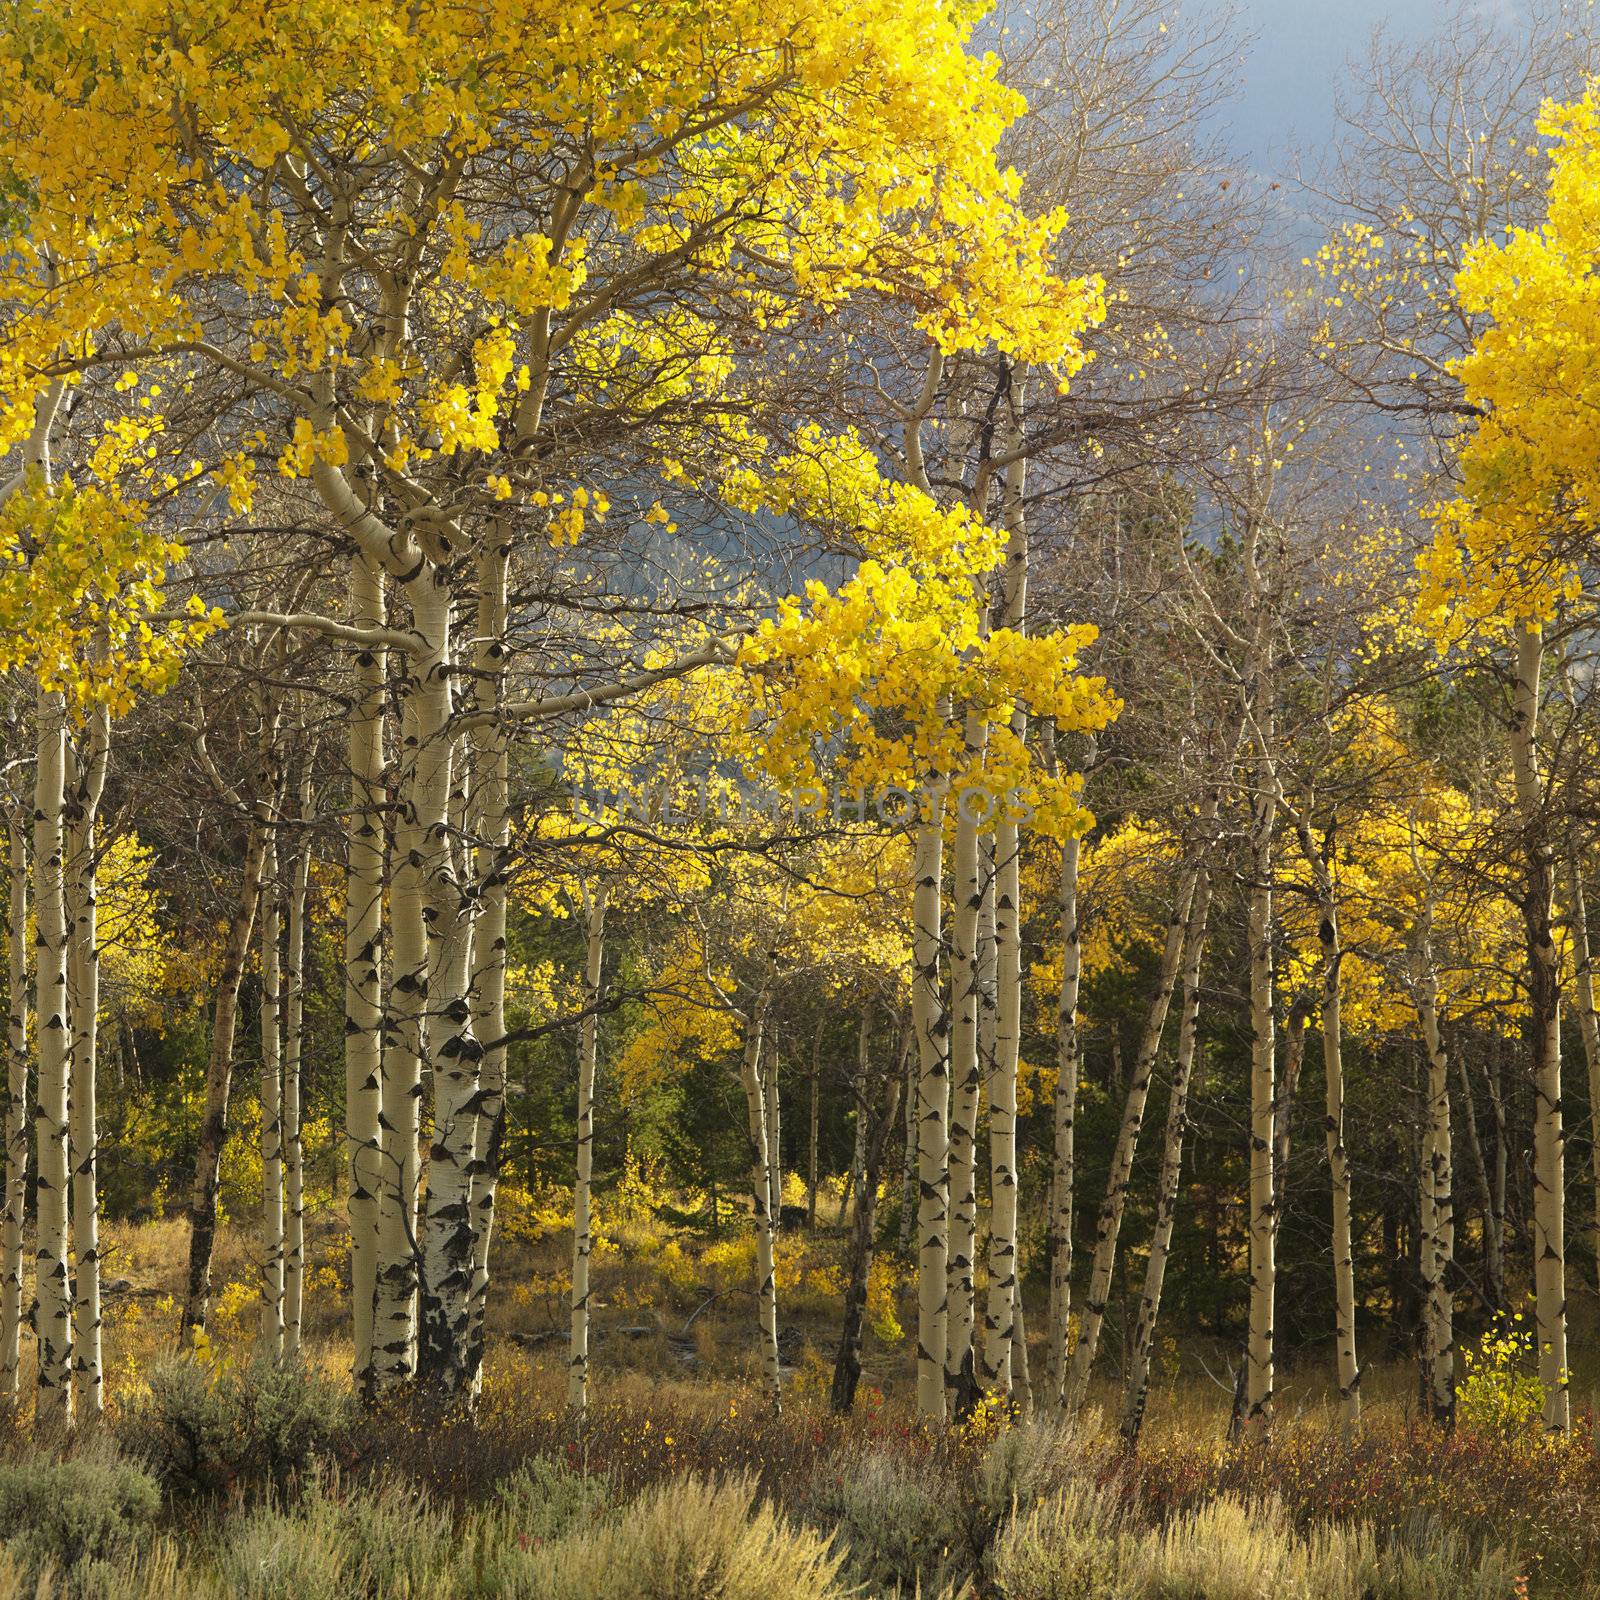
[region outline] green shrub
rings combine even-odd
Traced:
[[[999,1535],[990,1562],[994,1588],[1008,1600],[1121,1600],[1121,1572],[1130,1541],[1127,1515],[1107,1492],[1087,1483],[1073,1484],[1032,1506],[1009,1523]]]
[[[218,1540],[217,1563],[223,1593],[241,1600],[388,1600],[401,1596],[416,1600],[441,1585],[453,1548],[450,1520],[413,1489],[395,1484],[345,1495],[336,1483],[318,1483],[292,1507],[264,1506],[228,1521]]]
[[[70,1571],[92,1562],[125,1562],[149,1544],[161,1504],[159,1488],[148,1474],[118,1459],[87,1455],[67,1461],[28,1459],[0,1465],[0,1536],[15,1561],[29,1573]]]
[[[689,1477],[661,1485],[618,1513],[541,1545],[519,1534],[508,1547],[472,1552],[452,1594],[496,1596],[501,1600],[843,1600],[850,1591],[838,1581],[840,1559],[823,1536],[789,1524],[766,1503],[756,1504],[752,1482],[742,1479],[716,1484]]]
[[[820,1485],[808,1498],[804,1514],[809,1525],[841,1541],[846,1578],[871,1594],[904,1593],[934,1594],[967,1576],[966,1545],[954,1493],[945,1479],[893,1454],[863,1454],[847,1462],[834,1483]]]
[[[604,1512],[610,1498],[610,1485],[604,1478],[584,1476],[554,1458],[535,1457],[499,1485],[495,1499],[508,1527],[532,1541],[539,1542],[557,1539]]]
[[[184,1357],[164,1364],[152,1371],[147,1393],[131,1404],[119,1432],[126,1447],[147,1461],[168,1492],[180,1497],[252,1496],[268,1490],[281,1496],[313,1466],[335,1459],[348,1446],[355,1422],[355,1403],[348,1390],[309,1372],[302,1364],[257,1361],[239,1370],[221,1371]]]
[[[1434,1517],[1412,1518],[1383,1551],[1381,1562],[1382,1580],[1377,1592],[1386,1600],[1502,1600],[1511,1595],[1520,1569],[1513,1555],[1493,1547],[1478,1549],[1457,1531],[1442,1527]]]
[[[1545,1389],[1533,1367],[1538,1355],[1533,1331],[1521,1326],[1523,1314],[1517,1313],[1509,1319],[1502,1317],[1461,1353],[1462,1377],[1457,1388],[1457,1423],[1462,1429],[1510,1437],[1530,1434],[1538,1428],[1545,1401]]]

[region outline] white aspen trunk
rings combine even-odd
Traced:
[[[1249,845],[1251,878],[1248,901],[1248,945],[1251,1025],[1251,1111],[1249,1181],[1250,1300],[1243,1422],[1248,1427],[1263,1427],[1270,1423],[1274,1391],[1276,1268],[1278,1213],[1274,1160],[1277,1133],[1276,1054],[1274,1007],[1273,894],[1273,833],[1276,817],[1276,790],[1266,772],[1253,798]],[[1263,762],[1271,764],[1275,718],[1265,671],[1257,674],[1260,692],[1256,710]]]
[[[1097,1225],[1090,1284],[1067,1377],[1065,1406],[1074,1413],[1084,1404],[1112,1283],[1119,1235],[1148,1093],[1185,947],[1185,936],[1200,871],[1187,867],[1169,917],[1160,964],[1125,1101]]]
[[[65,795],[66,717],[63,696],[40,685],[37,702],[37,750],[34,835],[38,1089],[34,1114],[37,1163],[35,1311],[38,1369],[35,1420],[39,1430],[62,1429],[73,1423],[72,1354],[72,1299],[68,1257],[68,1206],[69,1200],[68,1113],[70,1049],[65,892]]]
[[[984,898],[980,831],[982,790],[963,789],[957,796],[952,865],[950,1069],[950,1234],[948,1280],[949,1303],[945,1377],[952,1391],[965,1396],[974,1391],[974,1267],[977,1222],[976,1133],[982,1078],[979,1059],[979,1022],[982,994],[978,947],[980,915]],[[964,728],[968,777],[980,776],[987,739],[987,723],[971,712]]]
[[[852,1088],[856,1114],[851,1166],[847,1175],[841,1201],[839,1221],[842,1225],[851,1213],[851,1206],[860,1204],[860,1189],[866,1161],[868,1132],[866,1106],[868,1048],[870,1040],[871,1010],[864,1006],[859,1021],[857,1051],[857,1066]]]
[[[1321,1031],[1326,1090],[1324,1127],[1332,1194],[1332,1233],[1336,1326],[1336,1361],[1341,1426],[1346,1435],[1353,1434],[1361,1418],[1360,1367],[1357,1359],[1352,1221],[1352,1186],[1349,1156],[1345,1144],[1345,1097],[1342,1048],[1342,958],[1337,905],[1326,856],[1310,848],[1309,832],[1304,838],[1318,888],[1322,996]]]
[[[778,1337],[775,1249],[776,1218],[771,1205],[772,1183],[764,1080],[761,1062],[765,1026],[766,1000],[763,995],[746,1024],[740,1071],[741,1081],[746,1097],[748,1127],[752,1150],[751,1185],[757,1246],[758,1322],[763,1382],[774,1411],[782,1411],[782,1381]]]
[[[68,811],[66,883],[68,932],[68,977],[71,1038],[69,1129],[73,1255],[73,1367],[77,1411],[82,1418],[99,1417],[104,1405],[99,1231],[97,1070],[98,1066],[99,972],[97,901],[97,824],[109,756],[109,713],[98,705],[87,713],[82,761],[75,766]]]
[[[1533,1038],[1534,1132],[1533,1136],[1535,1333],[1539,1349],[1539,1375],[1546,1394],[1543,1421],[1547,1432],[1564,1434],[1571,1427],[1566,1322],[1564,1199],[1564,1136],[1561,1105],[1559,956],[1553,936],[1554,854],[1549,837],[1537,748],[1537,723],[1545,641],[1538,625],[1524,625],[1518,630],[1511,747],[1517,802],[1527,847],[1526,880],[1521,901],[1528,952],[1528,977]]]
[[[1022,1009],[1021,916],[1021,837],[1016,819],[1002,808],[994,832],[995,900],[995,1062],[989,1081],[990,1227],[981,1383],[985,1389],[1011,1396],[1014,1325],[1019,1296],[1018,1189],[1016,1118]],[[1027,460],[1022,451],[1025,382],[1006,367],[1006,436],[1013,457],[1005,471],[1002,496],[1003,518],[1008,537],[1002,584],[1001,625],[1018,634],[1026,631],[1029,548],[1025,509]],[[1026,734],[1026,716],[1019,706],[1012,714],[1010,732],[1020,742]]]
[[[426,644],[415,660],[415,759],[410,765],[416,837],[421,849],[420,879],[432,949],[428,965],[427,1018],[421,1066],[432,1068],[433,1126],[420,1248],[418,1376],[439,1395],[450,1399],[472,1392],[469,1332],[474,1240],[471,1190],[478,1125],[481,1052],[473,1029],[471,893],[464,890],[456,858],[451,720],[450,597],[444,572],[429,569],[410,584],[415,632]]]
[[[22,805],[18,803],[8,815],[8,988],[5,1138],[4,1213],[0,1228],[0,1396],[0,1404],[15,1410],[20,1400],[20,1360],[23,1311],[23,1256],[29,1143],[27,1125],[28,1077],[28,856]]]
[[[1448,1280],[1454,1252],[1454,1204],[1448,1061],[1438,1015],[1437,980],[1425,931],[1416,958],[1417,1007],[1425,1042],[1428,1066],[1423,1172],[1424,1195],[1422,1253],[1425,1298],[1424,1345],[1430,1409],[1435,1421],[1449,1426],[1455,1409],[1453,1299]]]
[[[301,1352],[304,1297],[304,1158],[302,1128],[303,1096],[306,918],[312,848],[308,838],[297,849],[290,884],[283,979],[284,1005],[283,1102],[282,1113],[285,1212],[284,1239],[284,1350],[292,1357]],[[309,762],[300,783],[298,813],[303,826],[308,818],[311,799]]]
[[[353,1377],[359,1394],[370,1394],[373,1384],[373,1322],[378,1254],[378,1200],[383,1180],[383,1154],[380,1131],[380,1086],[383,1080],[383,825],[379,808],[383,795],[383,697],[386,663],[382,649],[364,646],[355,651],[353,692],[348,727],[348,760],[351,786],[345,883],[344,984],[345,1145],[347,1158],[354,1352]],[[351,620],[357,627],[381,627],[385,620],[382,576],[376,565],[358,550],[353,554],[349,586]]]
[[[282,898],[278,880],[278,856],[275,836],[266,843],[260,916],[261,1003],[260,1010],[259,1143],[262,1175],[259,1349],[271,1360],[281,1360],[284,1343],[284,1212],[282,1122]]]
[[[903,1078],[900,1062],[882,1073],[878,1085],[870,1085],[866,1064],[868,1032],[864,1013],[856,1088],[858,1124],[871,1124],[863,1147],[862,1167],[852,1225],[840,1343],[835,1364],[830,1397],[833,1412],[844,1415],[851,1410],[861,1374],[861,1346],[873,1259],[878,1190],[889,1132],[896,1119]],[[874,1101],[881,1092],[882,1103],[874,1112]]]
[[[942,1421],[946,1412],[945,1370],[948,1326],[949,1088],[946,1026],[940,977],[943,848],[942,835],[943,791],[931,784],[926,799],[927,814],[918,823],[914,844],[913,949],[913,1026],[917,1042],[918,1291],[917,1404],[920,1415]]]
[[[380,1110],[382,1165],[378,1212],[378,1245],[373,1338],[373,1387],[381,1390],[410,1377],[416,1369],[417,1347],[419,1151],[423,1073],[429,1023],[429,955],[421,863],[422,841],[408,775],[403,771],[396,811],[390,902],[393,974],[387,1010],[391,1033],[383,1053]],[[412,765],[417,740],[415,708],[408,695],[402,708],[401,737],[403,769]]]
[[[1189,1124],[1188,1107],[1198,1041],[1199,983],[1210,897],[1210,877],[1203,872],[1194,892],[1185,936],[1179,1030],[1157,1188],[1155,1223],[1136,1323],[1119,1431],[1130,1448],[1136,1447],[1147,1405],[1156,1331],[1179,1194],[1183,1149]]]
[[[587,949],[581,1003],[587,1012],[580,1026],[577,1102],[577,1131],[568,1395],[569,1405],[580,1414],[586,1409],[588,1393],[590,1325],[590,1266],[592,1246],[592,1198],[594,1089],[598,1050],[598,1006],[602,992],[604,923],[609,888],[603,882],[592,891],[585,883],[582,894]]]
[[[259,901],[267,831],[265,808],[259,804],[254,808],[247,836],[239,895],[225,947],[215,997],[204,1101],[190,1205],[191,1233],[185,1300],[180,1327],[180,1345],[189,1349],[197,1333],[204,1330],[209,1310],[212,1260],[216,1230],[221,1158],[226,1136],[240,986]]]
[[[1589,1091],[1592,1176],[1591,1217],[1591,1246],[1597,1277],[1600,1281],[1600,1014],[1597,1014],[1584,885],[1578,853],[1569,838],[1566,859],[1567,895],[1577,1013],[1584,1054]]]
[[[781,1223],[783,1182],[781,1155],[781,1113],[779,1093],[779,1058],[776,1035],[768,1040],[769,1047],[764,1051],[763,1102],[766,1116],[767,1166],[769,1193],[769,1208],[775,1230]]]
[[[475,1034],[481,1053],[479,1064],[479,1106],[469,1199],[473,1236],[472,1273],[469,1307],[469,1382],[475,1394],[481,1382],[490,1252],[494,1228],[504,1126],[506,1082],[506,935],[510,838],[508,741],[504,728],[487,721],[474,729],[473,750],[479,908],[473,943],[473,1009]],[[504,698],[509,543],[501,542],[487,549],[480,560],[475,677],[476,710],[495,711]]]
[[[986,1390],[1010,1396],[1013,1324],[1018,1294],[1018,1192],[1016,1116],[1022,1004],[1020,852],[1020,837],[1016,822],[1001,820],[995,831],[996,1064],[989,1080],[990,1224],[981,1386]]]
[[[814,1233],[817,1219],[819,1174],[820,1092],[820,1055],[823,1029],[820,1022],[814,1041],[809,1083],[809,1108],[807,1193],[808,1229]]]
[[[1053,1166],[1051,1196],[1051,1277],[1047,1352],[1047,1384],[1052,1405],[1064,1405],[1069,1356],[1075,1189],[1075,1115],[1081,1059],[1077,1012],[1081,978],[1081,954],[1077,895],[1082,840],[1073,837],[1063,842],[1059,889],[1063,961],[1057,1020],[1057,1081],[1053,1109]]]

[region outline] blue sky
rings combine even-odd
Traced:
[[[1227,112],[1233,141],[1240,155],[1259,171],[1277,177],[1291,170],[1293,148],[1311,153],[1332,132],[1334,92],[1348,57],[1362,54],[1374,28],[1384,22],[1394,34],[1417,36],[1431,32],[1449,8],[1445,0],[1241,0],[1236,8],[1242,29],[1251,36],[1241,71],[1241,96]]]

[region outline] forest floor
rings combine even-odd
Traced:
[[[0,1450],[0,1600],[56,1594],[142,1600],[169,1594],[438,1600],[456,1595],[685,1600],[906,1596],[1027,1600],[1423,1600],[1600,1596],[1600,1458],[1594,1450],[1595,1372],[1578,1363],[1571,1439],[1547,1442],[1527,1414],[1527,1378],[1503,1362],[1450,1434],[1417,1417],[1415,1366],[1392,1360],[1368,1368],[1360,1436],[1342,1436],[1323,1354],[1305,1355],[1284,1370],[1271,1437],[1228,1445],[1228,1350],[1198,1341],[1167,1345],[1137,1458],[1114,1438],[1116,1350],[1079,1426],[1011,1426],[995,1417],[934,1434],[913,1418],[908,1301],[888,1272],[874,1285],[862,1391],[853,1417],[833,1418],[826,1405],[840,1309],[837,1237],[784,1234],[779,1259],[787,1376],[785,1412],[775,1417],[756,1389],[749,1237],[702,1240],[634,1222],[604,1232],[596,1258],[591,1408],[581,1429],[564,1402],[568,1232],[532,1205],[509,1205],[498,1250],[484,1394],[474,1420],[423,1413],[411,1397],[363,1414],[349,1396],[343,1227],[332,1214],[307,1219],[306,1371],[275,1374],[252,1362],[257,1312],[252,1239],[237,1225],[220,1235],[206,1363],[172,1361],[188,1232],[183,1218],[105,1229],[108,1425],[51,1450],[19,1428]]]

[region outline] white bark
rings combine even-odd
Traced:
[[[1535,1331],[1539,1349],[1539,1376],[1546,1395],[1543,1421],[1547,1432],[1564,1433],[1571,1427],[1566,1319],[1564,1201],[1565,1175],[1561,1096],[1559,955],[1553,937],[1554,864],[1537,749],[1537,723],[1545,641],[1536,624],[1519,628],[1510,744],[1518,809],[1527,846],[1526,876],[1521,901],[1527,943],[1533,1043],[1534,1135],[1533,1139]]]
[[[485,1314],[489,1285],[489,1255],[493,1234],[504,1125],[506,1074],[506,933],[510,836],[508,743],[504,728],[489,720],[473,733],[474,797],[478,843],[476,872],[480,898],[473,944],[473,1020],[479,1049],[479,1103],[469,1200],[473,1239],[469,1319],[469,1381],[475,1393],[481,1381]],[[508,545],[498,544],[485,551],[480,561],[475,667],[476,704],[480,710],[493,711],[504,699]]]
[[[950,1187],[949,1302],[946,1365],[947,1382],[953,1389],[974,1384],[974,1264],[977,1220],[976,1131],[982,1078],[978,1040],[982,990],[978,951],[980,914],[984,900],[980,825],[986,798],[980,788],[958,793],[953,845],[950,977],[951,1000],[950,1065]],[[988,725],[979,715],[969,712],[965,732],[966,760],[969,776],[980,776]]]
[[[1048,1331],[1047,1382],[1051,1404],[1063,1405],[1070,1356],[1069,1345],[1075,1192],[1075,1115],[1081,1060],[1077,1013],[1081,976],[1081,951],[1077,899],[1082,840],[1073,837],[1063,842],[1059,887],[1063,965],[1057,1017],[1057,1081],[1053,1109],[1053,1165],[1051,1195],[1051,1277]]]
[[[746,1096],[748,1128],[752,1153],[750,1178],[757,1249],[758,1322],[763,1383],[774,1411],[782,1410],[782,1381],[778,1337],[775,1249],[776,1218],[771,1205],[772,1177],[762,1059],[766,1017],[766,998],[763,994],[746,1023],[739,1076]]]
[[[586,1408],[588,1392],[590,1325],[590,1265],[592,1246],[591,1193],[593,1164],[594,1090],[598,1049],[598,1006],[602,990],[604,922],[609,888],[602,882],[592,892],[586,883],[582,895],[586,942],[586,957],[581,1005],[586,1012],[580,1027],[578,1075],[576,1164],[568,1393],[568,1403],[580,1413]]]
[[[379,1113],[383,1061],[382,967],[383,963],[383,826],[378,808],[382,797],[384,652],[363,646],[354,653],[354,689],[348,724],[348,758],[351,785],[345,884],[344,970],[345,1133],[348,1185],[354,1349],[353,1375],[358,1391],[368,1393],[372,1385],[374,1308],[378,1252],[378,1198],[384,1176]],[[383,580],[377,567],[359,550],[352,555],[350,590],[351,620],[361,627],[380,627],[384,620]]]
[[[98,816],[109,758],[109,713],[101,706],[87,713],[81,761],[68,760],[73,779],[68,807],[66,885],[68,929],[68,977],[71,1038],[69,1141],[72,1166],[71,1213],[74,1259],[73,1288],[73,1367],[77,1410],[86,1419],[100,1415],[104,1402],[99,1234],[97,1070],[98,1066],[99,976],[97,897]]]
[[[73,1423],[72,1357],[72,1299],[68,1257],[69,1162],[68,1155],[68,1110],[70,1055],[66,917],[64,885],[66,841],[64,828],[66,723],[63,695],[40,685],[37,703],[37,751],[34,835],[38,1092],[36,1098],[37,1203],[34,1325],[38,1349],[37,1427],[56,1430]]]
[[[1249,1186],[1250,1301],[1243,1422],[1249,1427],[1269,1424],[1274,1396],[1276,1268],[1278,1197],[1274,1160],[1277,1138],[1276,1046],[1274,1013],[1273,886],[1273,835],[1276,817],[1276,786],[1264,777],[1252,799],[1250,837],[1250,882],[1248,902],[1248,949],[1251,1028],[1251,1096]],[[1256,681],[1261,690],[1255,710],[1261,761],[1271,767],[1275,727],[1270,684],[1263,666]]]
[[[278,877],[278,856],[275,836],[266,845],[260,918],[261,1001],[260,1005],[259,1144],[262,1173],[260,1288],[260,1351],[274,1361],[282,1357],[284,1342],[284,1211],[282,1122],[282,900]]]
[[[8,995],[6,1072],[4,1209],[0,1227],[0,1405],[16,1408],[20,1398],[20,1360],[23,1311],[23,1255],[29,1143],[27,1125],[28,1077],[28,855],[22,804],[18,802],[7,817],[8,847]]]
[[[1186,931],[1200,869],[1186,867],[1169,918],[1161,958],[1113,1150],[1105,1195],[1099,1212],[1090,1285],[1067,1377],[1066,1406],[1075,1413],[1084,1402],[1111,1289],[1119,1237],[1148,1093],[1184,951]]]
[[[302,1137],[306,934],[306,917],[312,847],[308,838],[297,849],[291,878],[283,978],[284,1004],[283,1100],[282,1113],[285,1213],[284,1262],[284,1348],[292,1357],[301,1351],[304,1298],[304,1157]],[[300,784],[298,815],[304,825],[310,809],[310,775],[308,766]]]
[[[1183,1150],[1189,1122],[1188,1112],[1191,1083],[1198,1045],[1199,983],[1210,897],[1210,878],[1203,872],[1194,892],[1185,934],[1179,1038],[1174,1064],[1159,1177],[1157,1181],[1155,1222],[1137,1320],[1120,1424],[1121,1434],[1130,1447],[1137,1444],[1147,1405],[1155,1335],[1178,1202]]]
[[[927,815],[918,822],[914,844],[913,949],[913,1026],[917,1042],[918,1262],[917,1407],[922,1416],[942,1420],[946,1410],[945,1380],[948,1312],[949,1088],[946,1023],[940,977],[943,854],[942,835],[943,789],[931,785],[926,799]]]

